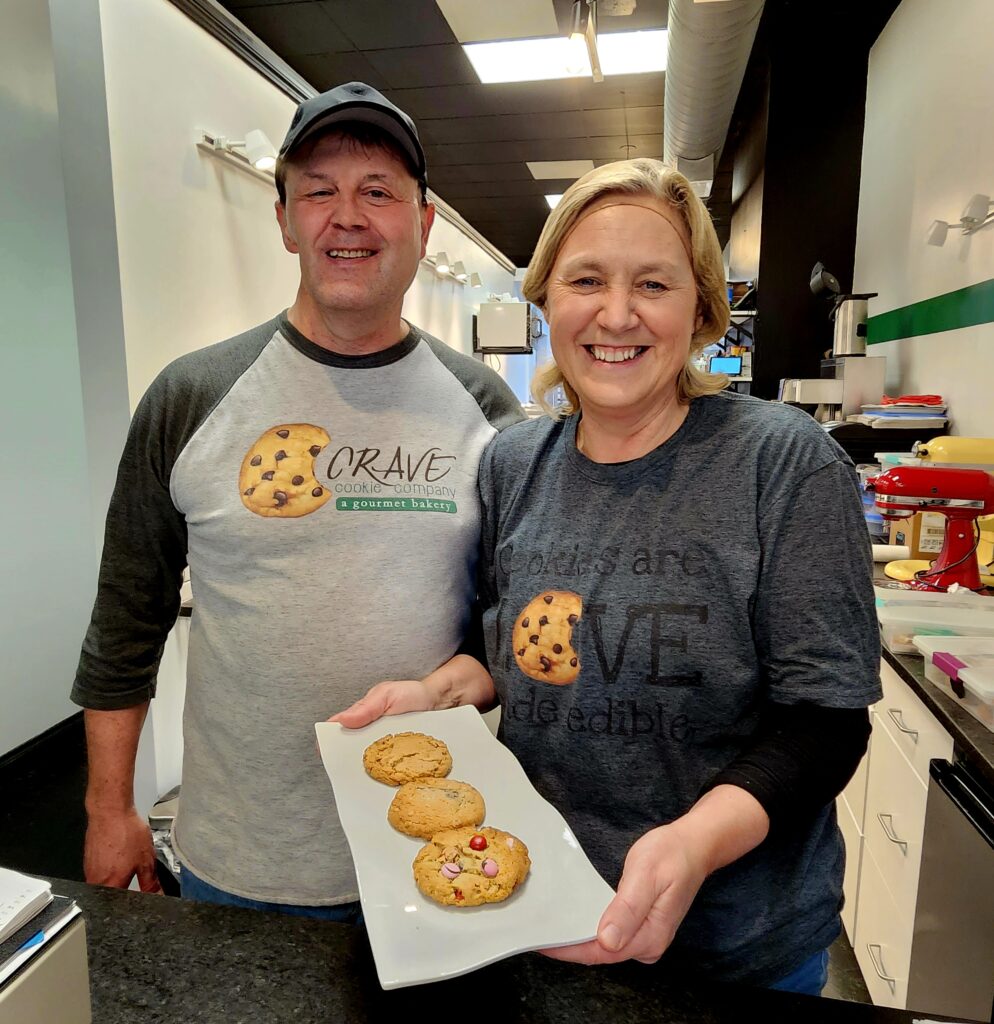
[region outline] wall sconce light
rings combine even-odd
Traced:
[[[479,274],[474,272],[469,275],[469,283],[471,287],[476,288],[482,287],[482,280]]]
[[[433,257],[434,264],[437,273],[441,275],[446,275],[450,273],[451,265],[448,255],[444,252],[440,252]]]
[[[994,220],[994,212],[989,194],[978,194],[973,195],[967,203],[960,217],[958,224],[954,225],[942,220],[936,220],[931,223],[926,234],[926,243],[935,246],[941,246],[945,243],[950,227],[957,226],[961,228],[964,235],[970,235]]]
[[[256,129],[250,130],[246,135],[244,140],[234,140],[205,129],[199,129],[196,136],[196,144],[199,148],[230,160],[272,182],[276,161],[276,149],[263,131]]]
[[[452,267],[452,273],[455,278],[461,282],[467,282],[468,276],[464,264],[460,261],[456,261]]]

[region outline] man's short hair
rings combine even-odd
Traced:
[[[330,135],[336,135],[346,140],[362,150],[377,149],[388,152],[402,163],[406,170],[418,183],[422,206],[427,204],[427,189],[426,180],[420,176],[409,155],[390,134],[375,125],[361,121],[345,121],[332,124],[325,130],[316,132],[288,155],[278,157],[274,174],[280,204],[286,206],[286,174],[288,165],[294,162],[296,154],[305,147],[312,147],[321,139]]]

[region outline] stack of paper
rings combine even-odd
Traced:
[[[60,896],[52,896],[50,883],[7,869],[0,868],[0,985],[41,951],[80,911],[73,900]]]
[[[49,883],[5,868],[0,868],[0,943],[4,942],[7,938],[35,916],[52,901],[51,887]]]
[[[945,429],[948,423],[947,406],[940,402],[918,402],[908,399],[878,404],[863,404],[861,408],[863,413],[849,416],[848,421],[863,423],[875,428],[892,428]]]

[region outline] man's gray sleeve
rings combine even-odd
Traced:
[[[173,467],[184,446],[237,379],[258,356],[278,327],[275,319],[237,337],[181,357],[159,374],[138,406],[130,428],[108,512],[97,595],[70,697],[75,703],[94,710],[116,710],[141,704],[154,696],[158,666],[166,638],[177,618],[182,573],[187,563],[187,533],[185,519],[172,502],[169,485]]]
[[[143,703],[154,696],[156,676],[164,642],[177,616],[182,573],[186,563],[187,541],[185,520],[172,503],[168,481],[175,455],[170,449],[166,410],[169,399],[169,385],[160,378],[144,397],[131,424],[108,514],[96,600],[70,699],[84,707],[101,710],[115,710]]]

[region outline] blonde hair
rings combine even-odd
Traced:
[[[729,325],[729,308],[722,255],[712,222],[705,206],[682,174],[658,160],[638,158],[607,164],[588,172],[570,187],[547,219],[522,284],[522,293],[526,299],[546,310],[549,278],[563,243],[589,207],[599,199],[614,194],[647,196],[667,203],[678,213],[689,234],[689,253],[698,293],[698,312],[702,323],[692,336],[688,359],[677,379],[677,397],[685,405],[696,397],[719,392],[727,386],[727,376],[699,370],[692,361],[708,345],[723,337]],[[580,409],[580,398],[554,361],[538,368],[530,386],[534,399],[548,413],[557,418]],[[550,393],[561,385],[566,397],[566,406],[552,407]]]

